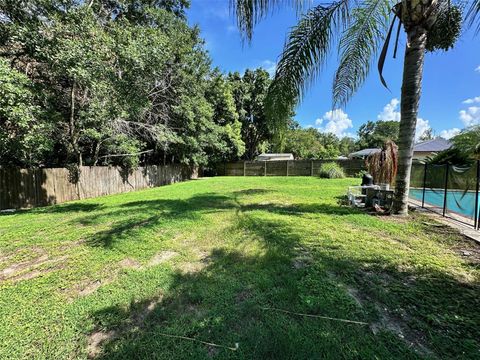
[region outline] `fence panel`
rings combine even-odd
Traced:
[[[424,198],[424,207],[433,211],[443,214],[443,210],[445,201],[445,188],[447,172],[447,165],[433,165],[429,164],[426,169],[425,183]]]
[[[34,169],[0,168],[0,210],[14,208],[26,208],[63,203],[67,201],[90,198],[106,195],[132,191],[144,188],[164,185],[189,179],[193,177],[194,171],[187,167],[179,165],[168,165],[166,166],[147,166],[128,173],[117,167],[81,167],[79,181],[73,184],[69,179],[69,170],[62,168]]]
[[[286,161],[267,161],[266,164],[266,176],[287,176],[287,170],[288,162]]]
[[[475,221],[477,212],[476,207],[478,207],[477,196],[477,171],[476,166],[464,167],[457,167],[449,164],[448,174],[448,178],[446,196],[446,215],[467,223],[473,225],[477,222]]]
[[[350,159],[340,160],[336,159],[334,160],[299,160],[277,161],[244,161],[220,164],[216,166],[216,170],[219,175],[228,176],[314,176],[318,176],[321,165],[326,162],[336,162],[342,167],[347,176],[355,176],[361,171],[366,169],[364,160]]]
[[[245,169],[244,167],[244,163],[243,161],[241,162],[229,163],[225,164],[225,175],[230,176],[242,176],[246,175],[244,173]]]
[[[265,162],[261,161],[246,161],[245,164],[245,176],[264,176],[265,174]]]
[[[479,189],[479,182],[480,172],[479,163],[478,161],[472,166],[461,167],[452,165],[413,164],[412,169],[410,183],[410,191],[409,196],[417,205],[420,204],[425,208],[449,217],[477,228],[479,224],[480,207],[480,202],[478,197]]]
[[[360,159],[347,159],[345,160],[338,160],[336,161],[343,169],[346,175],[349,176],[354,177],[358,175],[361,171],[366,171],[366,168],[365,161]]]
[[[425,173],[426,165],[424,164],[414,162],[411,169],[410,184],[409,198],[414,201],[417,205],[421,203],[423,204],[424,191]]]
[[[288,161],[288,175],[291,176],[311,176],[312,174],[312,161],[310,160],[298,160],[294,161]]]

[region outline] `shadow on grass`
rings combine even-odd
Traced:
[[[256,188],[254,189],[247,189],[236,191],[233,192],[234,197],[240,196],[244,196],[257,195],[265,194],[273,192],[276,192],[276,190],[268,189]]]
[[[102,204],[94,203],[69,203],[65,204],[55,205],[52,206],[41,208],[32,209],[33,212],[38,213],[48,213],[46,214],[55,213],[81,212],[90,212],[100,210],[102,209]]]
[[[259,204],[239,205],[242,212],[253,211],[265,211],[278,214],[293,215],[298,214],[298,215],[310,213],[315,214],[337,215],[338,216],[357,214],[360,212],[353,208],[327,204],[306,204],[284,205],[276,203],[263,203]]]
[[[194,196],[185,200],[159,199],[139,201],[127,202],[114,207],[110,210],[77,218],[72,222],[87,226],[95,226],[110,222],[113,223],[109,229],[99,231],[92,235],[87,239],[86,243],[92,246],[99,246],[107,248],[111,248],[116,242],[130,239],[135,237],[135,232],[148,230],[166,224],[171,224],[174,222],[181,222],[197,220],[206,214],[230,209],[235,206],[231,198],[211,193]]]
[[[158,199],[129,202],[116,206],[111,209],[77,218],[72,222],[87,226],[94,226],[112,222],[111,227],[106,230],[98,231],[87,239],[87,244],[94,246],[101,246],[109,249],[118,241],[128,239],[137,232],[146,230],[169,223],[200,220],[205,215],[233,209],[243,212],[258,211],[266,211],[270,213],[289,215],[301,215],[309,213],[335,215],[348,215],[358,213],[355,209],[326,204],[297,204],[284,206],[278,203],[244,204],[238,201],[238,193],[250,194],[252,190],[235,192],[231,196],[208,193],[193,196],[187,199]],[[257,193],[264,193],[264,189],[252,189]]]
[[[10,212],[0,212],[0,216],[20,214],[61,214],[66,213],[89,212],[99,210],[102,208],[102,204],[92,203],[67,203],[65,204],[53,205],[42,207],[35,208],[31,209],[23,209],[17,210]]]
[[[359,325],[330,323],[316,319],[305,319],[264,309],[263,307],[273,307],[301,311],[321,310],[323,315],[349,317],[362,320],[363,315],[349,298],[325,277],[320,282],[324,296],[314,307],[304,300],[309,289],[304,285],[314,280],[318,272],[310,274],[305,270],[294,270],[291,265],[298,240],[292,232],[281,232],[284,228],[277,224],[277,236],[273,237],[269,233],[265,239],[266,253],[259,256],[248,256],[238,251],[221,249],[213,250],[203,268],[196,272],[177,271],[173,275],[172,285],[151,298],[133,304],[127,308],[120,306],[109,307],[92,314],[98,328],[111,337],[100,345],[103,352],[98,358],[105,359],[148,358],[165,359],[225,359],[232,358],[255,359],[303,359],[345,356],[362,343],[369,344],[363,349],[357,350],[367,357],[372,357],[375,352],[381,353],[387,350],[382,343],[377,344],[373,336]],[[165,337],[164,334],[185,336],[226,346],[233,347],[239,342],[239,349],[235,352],[181,339]],[[242,226],[247,226],[249,231],[260,223],[245,221]]]
[[[266,250],[256,255],[247,255],[237,250],[215,249],[197,271],[188,271],[180,265],[168,288],[159,290],[158,294],[126,307],[120,306],[107,307],[93,314],[98,331],[111,335],[99,345],[102,359],[152,358],[159,359],[313,359],[347,359],[370,358],[395,359],[427,358],[435,356],[473,358],[478,354],[479,343],[477,333],[480,317],[477,311],[479,303],[478,282],[470,284],[462,282],[443,272],[430,269],[401,271],[385,259],[377,258],[360,260],[341,251],[337,252],[321,242],[312,248],[302,242],[300,230],[280,221],[264,220],[252,213],[243,212],[236,226],[245,233],[254,233]],[[369,327],[320,319],[313,319],[266,310],[266,306],[292,311],[367,322],[377,325]],[[239,343],[239,349],[235,352],[182,339],[165,337],[165,334],[184,336],[231,347]],[[308,258],[301,267],[293,266],[299,257]]]

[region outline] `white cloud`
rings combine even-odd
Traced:
[[[229,25],[226,27],[227,33],[236,33],[238,30],[237,26],[233,25]]]
[[[476,106],[471,106],[473,107],[469,107],[465,110],[461,110],[459,113],[459,117],[466,127],[467,127],[480,124],[480,107]]]
[[[421,118],[417,118],[416,130],[415,135],[415,139],[418,140],[425,132],[431,128],[428,120],[425,120]]]
[[[209,2],[205,1],[205,2],[200,1],[199,3],[203,8],[203,14],[205,17],[212,18],[216,18],[221,20],[225,20],[229,19],[230,15],[230,11],[228,6],[229,5],[224,2]]]
[[[317,119],[315,123],[318,127],[319,131],[328,133],[332,133],[339,137],[350,136],[352,135],[345,130],[352,128],[353,126],[352,120],[348,116],[342,109],[335,109],[325,113],[322,118]]]
[[[400,121],[400,113],[401,112],[397,111],[400,102],[397,98],[393,98],[388,104],[384,106],[383,110],[377,117],[378,120],[387,121]]]
[[[467,99],[462,102],[464,104],[469,104],[480,103],[480,96],[478,96],[476,97]]]
[[[393,98],[388,104],[384,106],[383,110],[378,114],[377,119],[381,121],[400,121],[401,117],[401,114],[399,110],[400,101],[396,98]],[[430,128],[429,121],[422,118],[417,118],[416,130],[415,135],[415,139],[418,140],[424,133],[424,132]]]
[[[450,129],[442,130],[439,134],[439,136],[445,139],[449,139],[459,134],[462,131],[458,128],[454,128]]]
[[[260,66],[268,72],[272,77],[275,75],[276,67],[277,64],[273,61],[269,60],[263,60]]]
[[[475,71],[479,73],[480,73],[480,64],[479,66],[475,68]]]

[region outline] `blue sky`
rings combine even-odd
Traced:
[[[417,128],[418,137],[428,125],[433,128],[436,134],[449,137],[467,126],[480,123],[480,35],[475,37],[472,31],[463,34],[453,50],[427,54],[425,62],[423,88]],[[404,36],[400,38],[398,59],[387,58],[384,72],[390,91],[384,88],[380,83],[376,69],[376,64],[373,64],[371,73],[364,85],[344,109],[332,109],[331,83],[337,62],[335,54],[329,59],[318,80],[311,89],[306,97],[296,110],[296,119],[303,127],[312,126],[322,131],[332,132],[340,136],[347,135],[354,135],[360,125],[369,120],[399,120],[399,104],[402,69],[403,51],[406,42]],[[290,27],[297,22],[295,11],[288,9],[279,10],[260,23],[256,29],[251,44],[243,44],[229,9],[229,0],[191,0],[191,7],[188,11],[188,20],[190,24],[199,26],[214,65],[225,71],[243,71],[247,68],[262,67],[273,73]]]

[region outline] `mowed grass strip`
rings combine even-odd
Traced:
[[[0,216],[0,359],[70,359],[74,358],[125,359],[248,359],[375,358],[384,359],[415,358],[479,358],[480,346],[478,334],[480,323],[479,247],[449,228],[439,226],[426,217],[416,213],[407,219],[379,217],[339,205],[348,185],[359,183],[357,179],[331,180],[306,177],[220,177],[193,181],[142,191],[87,200]],[[237,351],[170,336],[181,336],[234,348],[238,342]],[[308,314],[368,323],[365,325],[300,315]]]

